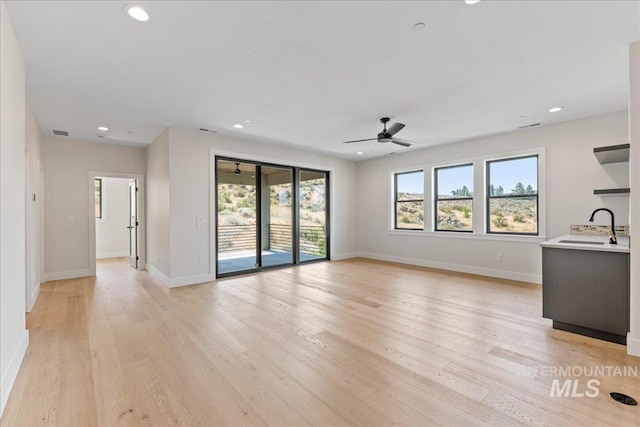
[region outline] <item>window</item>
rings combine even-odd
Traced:
[[[538,235],[538,155],[495,160],[487,162],[487,233]]]
[[[95,181],[95,219],[103,219],[103,195],[102,178],[96,178]]]
[[[435,208],[435,231],[456,231],[473,232],[472,219],[473,185],[473,164],[467,164],[465,165],[452,166],[437,168],[434,170]]]
[[[395,229],[410,230],[424,230],[424,175],[422,170],[419,171],[396,173],[394,176],[395,185],[394,204]]]

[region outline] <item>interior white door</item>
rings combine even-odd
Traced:
[[[128,227],[129,231],[130,248],[129,255],[129,262],[131,266],[136,269],[138,268],[138,238],[137,201],[138,188],[137,187],[137,180],[129,180],[129,223]]]

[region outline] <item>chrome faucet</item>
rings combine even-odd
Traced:
[[[611,229],[609,234],[610,238],[609,243],[612,244],[617,244],[617,238],[615,233],[615,229],[614,214],[612,211],[606,208],[598,208],[592,212],[589,222],[593,222],[595,213],[599,211],[605,211],[609,213],[611,217]]]

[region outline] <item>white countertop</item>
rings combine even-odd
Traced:
[[[540,245],[543,247],[569,249],[583,250],[630,253],[629,237],[625,236],[621,236],[617,238],[618,244],[609,244],[609,235],[577,234],[567,234],[545,242]],[[601,242],[605,244],[599,244],[579,243],[580,242]],[[572,241],[571,243],[567,242],[560,242],[564,240]]]

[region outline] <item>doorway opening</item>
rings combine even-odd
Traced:
[[[216,269],[217,277],[223,277],[266,269],[329,259],[329,172],[223,157],[215,157],[216,207]]]
[[[97,172],[90,172],[90,200],[91,206],[90,213],[91,217],[90,226],[90,267],[92,275],[96,275],[96,259],[119,258],[126,257],[130,266],[135,269],[144,269],[144,264],[144,196],[142,187],[143,177],[139,175],[133,175]]]
[[[135,193],[136,185],[136,179],[101,177],[96,177],[94,181],[95,197],[95,207],[94,205],[96,236],[96,259],[128,257],[133,268],[137,268],[138,261],[136,224],[137,220],[137,197]]]

